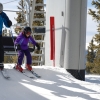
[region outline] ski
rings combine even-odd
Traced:
[[[4,78],[9,79],[10,77],[4,68],[2,71],[1,69],[1,72]]]
[[[30,71],[35,77],[40,78],[41,78],[41,76],[37,74],[37,73],[32,70],[33,71]]]
[[[17,68],[13,67],[15,70],[21,73],[27,77],[32,79],[35,78],[35,77],[27,75],[25,72],[21,72],[15,69]]]
[[[35,77],[31,76],[28,75],[24,72],[21,73],[29,78],[33,79]]]

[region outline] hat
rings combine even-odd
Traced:
[[[25,27],[24,29],[24,33],[27,34],[29,34],[30,36],[31,32],[31,28],[29,27]]]
[[[3,10],[3,6],[1,2],[0,5],[0,14]]]

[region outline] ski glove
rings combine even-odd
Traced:
[[[12,23],[10,19],[7,23],[8,23],[8,27],[11,27],[12,25]]]
[[[16,46],[15,44],[16,50],[21,50],[21,48],[20,44],[16,44]]]
[[[40,50],[40,46],[37,42],[36,44],[37,50]]]

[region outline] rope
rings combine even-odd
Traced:
[[[19,0],[14,0],[12,1],[11,1],[3,3],[4,4],[6,4],[17,1]]]

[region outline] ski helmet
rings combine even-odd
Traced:
[[[24,30],[24,34],[28,34],[31,35],[31,28],[29,27],[25,27]]]
[[[3,6],[1,2],[0,5],[0,14],[3,10]]]

